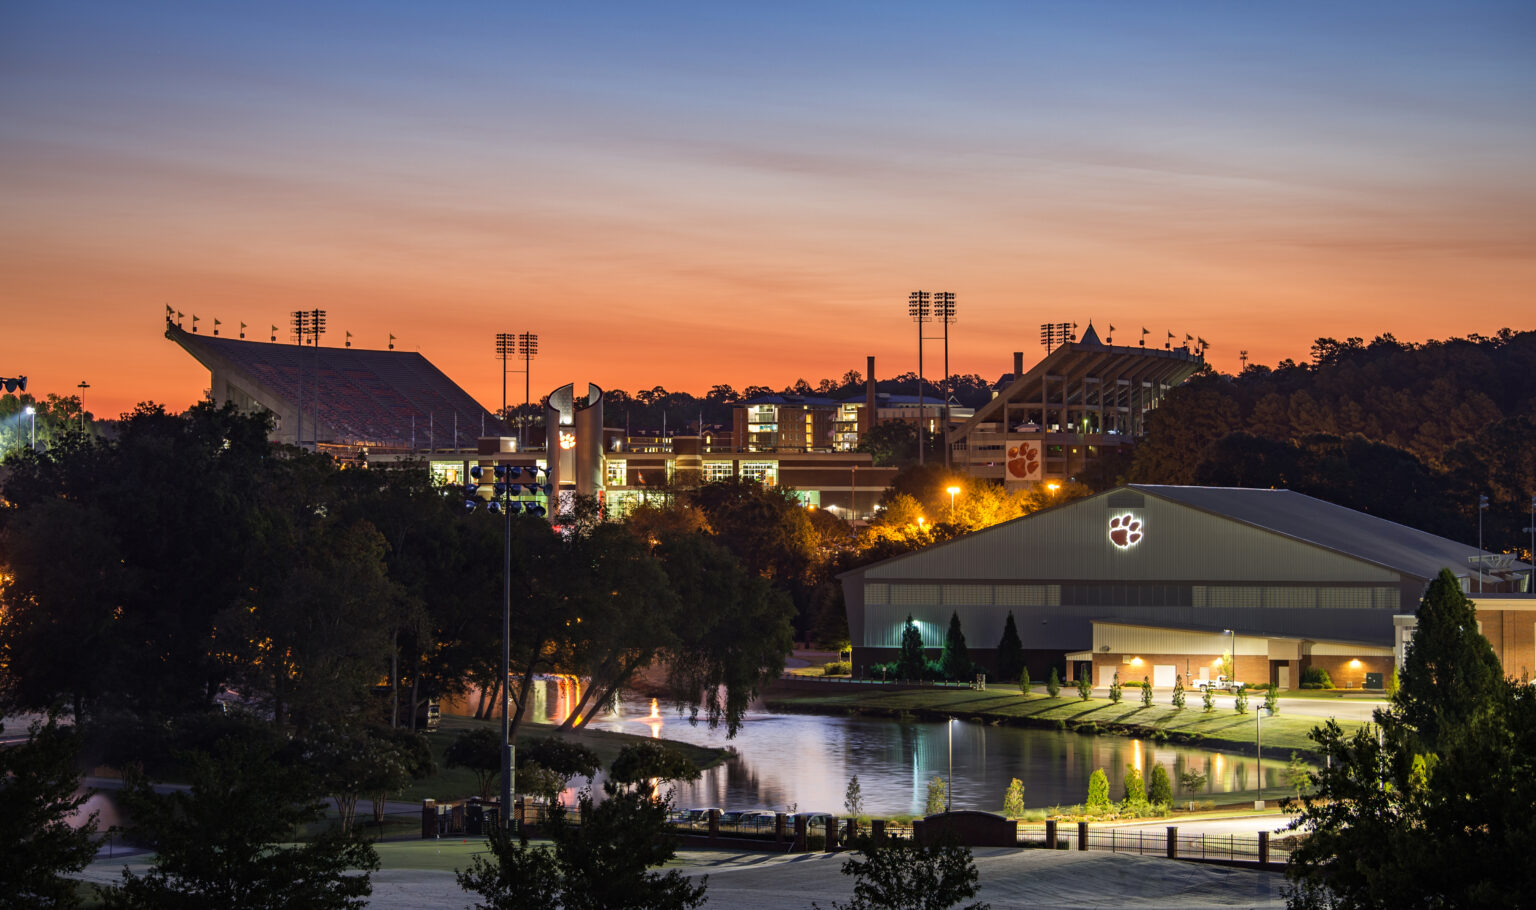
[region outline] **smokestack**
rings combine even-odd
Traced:
[[[863,423],[862,432],[868,432],[873,429],[877,422],[877,404],[875,370],[875,357],[871,355],[867,359],[866,384],[866,405]]]
[[[1013,352],[1013,374],[1015,379],[1019,378],[1023,372],[1023,360],[1024,354],[1020,351]]]

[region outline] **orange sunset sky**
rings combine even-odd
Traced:
[[[1040,322],[1115,324],[1115,342],[1162,344],[1166,331],[1205,337],[1217,369],[1306,357],[1313,338],[1393,333],[1405,341],[1536,327],[1536,6],[1528,2],[535,4],[22,2],[0,6],[0,376],[27,375],[38,397],[89,381],[91,411],[110,417],[145,399],[185,408],[205,389],[208,374],[161,334],[164,305],[262,340],[300,307],[329,310],[327,345],[353,344],[419,350],[490,408],[501,400],[495,332],[537,331],[534,395],[570,381],[623,389],[771,385],[839,376],[875,354],[880,377],[916,369],[915,328],[906,316],[906,293],[918,288],[956,292],[951,369],[996,379],[1018,349],[1038,358]]]

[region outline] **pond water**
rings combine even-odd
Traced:
[[[653,714],[650,701],[627,698],[589,722],[591,728],[643,734],[702,745],[733,748],[737,754],[693,783],[679,786],[675,805],[682,807],[756,808],[841,813],[848,779],[858,774],[866,814],[905,814],[922,812],[930,778],[947,776],[953,762],[954,808],[998,811],[1011,778],[1024,782],[1026,807],[1038,808],[1084,802],[1090,773],[1101,767],[1109,777],[1111,798],[1120,799],[1126,766],[1135,766],[1149,779],[1153,764],[1165,765],[1178,800],[1201,800],[1258,786],[1256,758],[1124,737],[1083,735],[1046,729],[999,727],[964,721],[905,721],[861,717],[751,712],[735,738],[727,740],[724,729],[711,730],[702,722],[696,725],[663,706]],[[1286,755],[1264,756],[1265,787],[1279,798]],[[567,700],[551,688],[541,712],[547,720],[559,720]],[[1201,793],[1184,792],[1178,776],[1191,768],[1208,776]]]

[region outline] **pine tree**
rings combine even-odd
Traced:
[[[901,649],[897,663],[896,676],[903,680],[917,680],[923,678],[926,666],[922,637],[910,613],[903,630]]]
[[[1111,684],[1109,694],[1112,702],[1118,704],[1122,699],[1123,691],[1119,678],[1118,671],[1115,671]]]
[[[1091,682],[1089,676],[1085,675],[1080,675],[1076,682],[1076,687],[1080,697],[1084,701],[1088,700],[1091,696]]]
[[[997,667],[1000,680],[1017,678],[1021,672],[1025,670],[1023,648],[1012,611],[1007,616],[1002,636],[997,648]]]
[[[943,673],[948,679],[958,680],[970,677],[974,671],[974,665],[970,658],[957,611],[954,611],[945,638],[940,664]]]
[[[1028,669],[1029,668],[1025,667],[1020,671],[1019,683],[1022,695],[1029,696],[1032,685]]]
[[[1056,668],[1052,667],[1047,683],[1047,692],[1051,697],[1055,697],[1059,695],[1061,689],[1059,676]]]
[[[1203,710],[1207,713],[1213,711],[1214,705],[1212,686],[1208,685],[1202,691]]]
[[[1394,705],[1400,710],[1403,721],[1415,730],[1426,750],[1439,750],[1444,729],[1465,725],[1489,709],[1489,695],[1503,678],[1502,668],[1486,638],[1478,631],[1475,608],[1462,592],[1458,581],[1449,569],[1443,569],[1429,586],[1417,612],[1417,626],[1408,648]]]
[[[1236,692],[1234,700],[1234,707],[1237,714],[1246,714],[1248,703],[1248,699],[1246,687],[1239,687]]]
[[[1143,685],[1141,696],[1141,702],[1144,707],[1151,707],[1153,699],[1153,692],[1149,678],[1144,676]]]
[[[1184,687],[1181,675],[1177,676],[1172,696],[1172,703],[1175,708],[1181,710],[1185,707],[1186,699]]]
[[[1277,689],[1272,686],[1267,690],[1264,702],[1264,706],[1271,716],[1278,715],[1278,696]]]

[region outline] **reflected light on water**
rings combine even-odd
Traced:
[[[653,697],[651,701],[650,719],[660,722],[658,699]]]
[[[1132,757],[1131,764],[1135,767],[1138,772],[1144,772],[1142,744],[1140,740],[1132,740]]]

